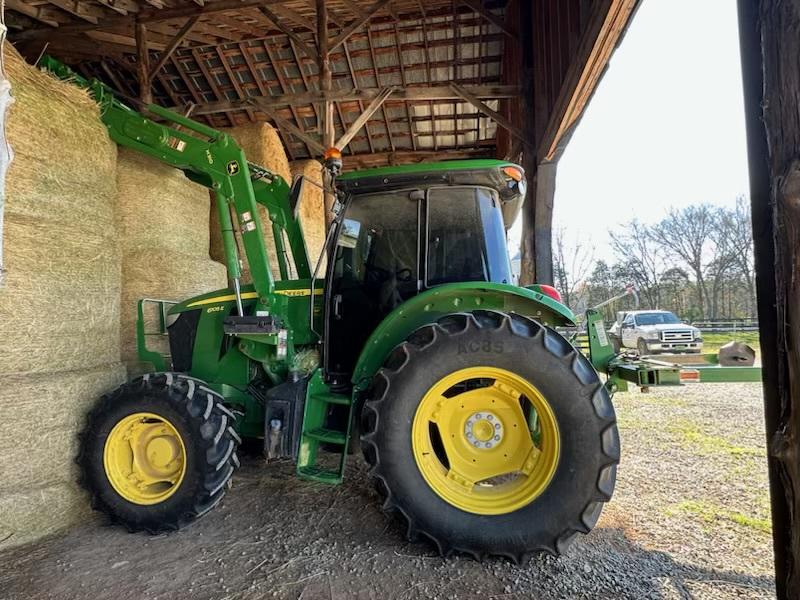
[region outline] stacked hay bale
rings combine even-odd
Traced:
[[[117,166],[118,217],[122,254],[122,292],[121,313],[122,331],[121,354],[131,376],[145,371],[150,367],[139,362],[136,345],[136,308],[139,298],[151,298],[178,301],[226,286],[226,267],[209,259],[209,196],[206,188],[190,182],[181,172],[135,151],[120,148]],[[146,330],[155,331],[158,327],[158,314],[152,305],[146,313]],[[168,351],[167,338],[150,337],[147,344],[153,349]]]
[[[324,247],[326,234],[324,197],[322,186],[323,181],[322,172],[323,167],[321,163],[315,160],[301,160],[292,162],[290,166],[293,179],[302,176],[306,178],[302,196],[299,203],[298,213],[303,230],[309,257],[309,261],[312,271]],[[318,275],[324,274],[325,266],[324,260]]]
[[[78,522],[88,514],[88,501],[76,486],[76,435],[90,406],[101,394],[117,386],[125,376],[119,361],[119,315],[120,265],[114,214],[116,149],[99,117],[99,109],[86,93],[75,86],[58,81],[28,65],[7,43],[4,48],[5,66],[15,99],[8,116],[5,133],[15,156],[6,178],[3,240],[5,279],[0,294],[0,414],[5,431],[0,440],[0,533],[4,545],[19,544]]]
[[[277,131],[267,123],[259,122],[222,130],[232,136],[244,151],[248,162],[262,166],[284,178],[287,184],[291,185],[292,177],[288,159]],[[267,210],[260,204],[258,208],[273,278],[278,279],[280,275],[271,224]],[[211,242],[209,247],[211,258],[224,264],[225,259],[216,204],[212,202],[210,225]],[[243,281],[250,281],[249,268],[243,255]],[[243,245],[239,242],[240,252],[243,252]]]

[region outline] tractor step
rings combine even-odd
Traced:
[[[322,379],[319,369],[310,379],[307,388],[300,445],[297,460],[297,475],[302,478],[329,484],[340,484],[343,478],[352,418],[352,402],[349,395],[333,393]],[[328,454],[338,454],[338,468],[332,469],[317,464],[320,458],[319,451],[324,444]]]
[[[304,433],[306,436],[319,441],[332,444],[343,445],[346,443],[347,435],[343,432],[322,428],[318,428]]]

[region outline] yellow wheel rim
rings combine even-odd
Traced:
[[[556,470],[560,453],[560,434],[552,408],[535,386],[522,377],[504,369],[483,366],[460,369],[442,378],[428,390],[418,406],[412,426],[412,447],[415,460],[424,478],[433,491],[450,504],[470,513],[486,515],[507,514],[529,504],[547,488]]]
[[[141,505],[150,505],[163,502],[175,493],[184,478],[186,466],[186,452],[182,438],[175,427],[164,417],[151,413],[142,412],[129,415],[116,424],[106,439],[103,458],[106,475],[114,490],[127,501]]]

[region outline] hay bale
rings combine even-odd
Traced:
[[[98,106],[79,88],[59,81],[29,66],[9,45],[5,47],[5,62],[15,99],[7,124],[7,137],[15,155],[6,180],[4,243],[6,281],[0,292],[0,375],[19,372],[36,373],[76,369],[117,360],[119,305],[119,259],[114,218],[116,148],[100,120]]]
[[[291,168],[293,179],[302,175],[307,179],[299,205],[298,214],[302,227],[309,257],[309,261],[312,271],[320,254],[324,248],[326,234],[324,196],[322,188],[323,181],[322,172],[323,167],[321,163],[315,160],[292,161]],[[325,264],[323,261],[319,275],[324,274],[325,270]]]
[[[206,188],[188,180],[181,171],[133,150],[121,148],[119,152],[117,175],[117,187],[119,191],[118,223],[123,254],[154,248],[167,252],[208,258],[209,230],[207,213],[209,202]]]
[[[7,138],[15,155],[6,179],[4,247],[6,279],[0,293],[0,416],[8,431],[0,442],[0,540],[11,534],[5,545],[21,544],[79,521],[90,509],[74,483],[76,475],[73,463],[77,434],[88,407],[103,393],[121,384],[125,372],[119,361],[120,254],[116,234],[115,211],[116,146],[109,138],[95,102],[81,89],[57,80],[28,65],[9,45],[4,45],[5,63],[15,99],[6,124]]]
[[[4,384],[0,389],[0,404],[13,407],[6,417],[7,435],[0,437],[0,454],[4,461],[3,476],[0,480],[0,497],[12,493],[58,483],[69,483],[77,480],[77,471],[74,461],[78,448],[77,432],[82,428],[87,413],[99,396],[123,383],[125,372],[119,362],[83,370],[37,375],[11,375],[4,378]],[[0,524],[7,520],[0,514]]]
[[[130,376],[142,373],[152,368],[138,361],[135,329],[138,301],[143,297],[180,301],[190,297],[226,287],[226,271],[225,267],[206,258],[200,259],[195,254],[189,255],[174,253],[166,253],[156,248],[125,254],[123,260],[123,289],[121,303],[121,323],[122,329],[121,358],[128,367]],[[158,314],[152,305],[145,313],[145,331],[158,331]],[[150,349],[168,352],[168,340],[150,336],[147,343]]]
[[[290,185],[292,180],[292,175],[287,156],[277,131],[267,123],[259,122],[221,130],[232,136],[243,150],[249,162],[262,166],[279,175]],[[271,271],[274,278],[279,280],[280,274],[270,220],[267,209],[259,205],[258,210],[262,225]],[[210,221],[210,228],[211,241],[209,247],[209,253],[214,260],[224,263],[224,251],[217,212],[214,205]],[[246,262],[246,258],[242,255],[243,267],[243,281],[250,281],[249,268]],[[240,241],[239,247],[243,248]]]
[[[93,517],[88,498],[73,481],[34,489],[33,488],[0,496],[0,541],[0,548],[8,548],[28,543],[42,537],[56,533],[67,527],[83,523]]]
[[[150,366],[139,362],[136,346],[136,308],[139,298],[150,298],[180,301],[189,297],[226,287],[226,268],[209,259],[209,194],[205,188],[191,182],[179,171],[133,151],[120,150],[117,171],[120,234],[122,251],[121,333],[121,356],[131,376],[147,371]],[[147,346],[163,351],[168,351],[167,340],[150,337]],[[157,313],[149,312],[145,321],[146,331],[157,331]]]

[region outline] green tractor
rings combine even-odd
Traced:
[[[139,302],[138,339],[140,357],[154,369],[102,397],[87,417],[78,461],[94,506],[130,529],[154,532],[177,529],[208,512],[221,501],[239,464],[236,449],[243,439],[261,440],[271,456],[294,459],[299,477],[329,484],[341,483],[351,438],[358,434],[371,477],[385,500],[383,507],[406,520],[408,539],[427,538],[444,556],[456,550],[478,557],[500,555],[522,562],[534,552],[560,553],[577,534],[590,531],[613,492],[620,445],[610,396],[592,365],[554,327],[574,324],[574,316],[551,287],[513,285],[505,233],[519,212],[525,193],[523,172],[518,166],[498,160],[471,160],[374,169],[340,175],[341,163],[335,152],[325,158],[336,203],[324,255],[311,264],[296,211],[304,182],[300,178],[290,187],[279,176],[249,162],[231,137],[157,106],[146,107],[158,123],[127,107],[99,82],[83,79],[55,60],[44,57],[45,68],[92,91],[113,140],[173,166],[215,192],[231,287],[180,302],[143,300]],[[271,274],[257,204],[268,210],[280,267],[280,279]],[[169,355],[151,350],[147,344],[149,333],[169,335]],[[147,331],[145,311],[155,308],[160,315],[159,331]],[[241,284],[241,258],[247,259],[253,283]]]

